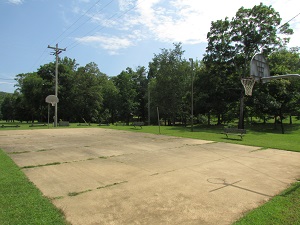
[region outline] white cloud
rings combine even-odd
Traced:
[[[170,0],[167,5],[163,0],[153,0],[147,1],[139,0],[137,10],[139,14],[141,24],[142,24],[150,29],[157,40],[165,42],[182,42],[188,44],[194,44],[204,42],[206,42],[206,35],[210,28],[211,21],[219,19],[223,19],[227,16],[231,18],[243,3],[239,0],[225,1],[207,1],[205,2],[197,0]]]
[[[96,47],[100,47],[103,49],[107,50],[111,55],[115,55],[119,54],[119,50],[122,49],[124,49],[134,45],[134,44],[131,39],[127,37],[123,37],[111,36],[110,37],[101,35],[96,35],[92,36],[87,36],[80,38],[75,39],[79,42],[95,46]]]
[[[25,1],[23,0],[8,0],[8,4],[9,3],[17,5],[21,4]]]
[[[295,16],[298,15],[296,18],[295,18],[291,21],[289,23],[291,27],[294,31],[294,33],[291,37],[291,40],[289,46],[291,47],[300,46],[300,17],[299,12],[300,14],[299,7],[299,1],[297,0],[288,0],[286,1],[274,0],[272,6],[273,4],[274,9],[279,12],[282,19],[282,23],[280,24],[283,24],[291,19]]]
[[[226,1],[220,0],[209,1],[189,0],[118,0],[119,13],[114,17],[110,14],[102,13],[90,15],[93,22],[99,24],[99,28],[104,27],[110,29],[114,30],[114,36],[110,37],[106,36],[88,36],[77,40],[81,41],[99,43],[102,48],[106,49],[115,55],[119,49],[123,49],[132,45],[137,41],[145,39],[153,39],[158,41],[170,43],[175,42],[181,42],[185,44],[198,44],[207,42],[206,36],[210,29],[211,22],[227,17],[231,19],[240,7],[251,8],[263,1],[263,4],[272,6],[275,10],[279,12],[284,23],[299,13],[298,4],[298,0],[230,0]],[[300,30],[300,15],[289,23],[294,30],[294,35],[292,36],[290,46],[299,46]],[[116,32],[121,32],[119,37]]]
[[[211,22],[227,17],[231,19],[240,7],[251,8],[255,5],[260,4],[261,0],[248,0],[210,1],[188,0],[171,0],[167,1],[159,0],[149,0],[145,1],[141,0],[137,0],[137,6],[138,20],[140,24],[146,27],[151,31],[154,38],[163,42],[182,42],[187,44],[206,43],[206,35],[210,28]],[[263,4],[268,5],[272,5],[275,10],[279,12],[284,23],[299,13],[299,8],[294,6],[299,5],[298,0],[290,0],[286,1],[276,0],[264,0]],[[295,33],[291,39],[291,45],[300,45],[299,41],[300,35],[300,15],[292,21],[290,23]]]
[[[1,82],[0,80],[0,84],[5,84],[3,85],[8,84],[13,84],[13,85],[17,83],[13,82]]]
[[[121,11],[125,11],[130,9],[131,8],[135,5],[135,0],[118,0],[119,8]]]

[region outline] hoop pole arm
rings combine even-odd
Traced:
[[[265,81],[270,80],[285,78],[289,78],[293,77],[300,78],[300,75],[298,74],[288,74],[284,75],[280,75],[276,76],[264,77],[261,78],[262,81],[267,80]]]

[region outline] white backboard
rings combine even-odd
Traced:
[[[254,77],[256,81],[260,81],[262,77],[263,78],[270,77],[270,72],[268,63],[265,57],[260,53],[258,53],[253,56],[250,63],[250,76]]]
[[[55,95],[48,95],[45,100],[47,104],[48,103],[51,103],[53,105],[59,102],[59,100],[57,96]]]

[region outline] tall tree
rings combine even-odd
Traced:
[[[178,44],[174,44],[174,49],[162,49],[161,54],[155,54],[153,60],[149,64],[149,78],[154,79],[150,92],[151,92],[151,105],[159,108],[161,114],[164,119],[170,121],[175,122],[176,117],[180,114],[183,99],[186,93],[187,87],[187,74],[190,74],[189,64],[183,57],[184,50],[182,50],[181,43],[176,43]]]
[[[123,71],[117,76],[112,78],[113,81],[118,90],[118,111],[117,109],[118,116],[120,120],[126,121],[127,124],[129,124],[130,120],[136,111],[138,106],[138,104],[136,100],[137,98],[136,81],[133,80],[136,79],[136,73],[132,70],[133,69],[128,67],[125,71]]]
[[[118,101],[119,91],[115,85],[112,78],[107,78],[102,80],[101,85],[102,85],[103,101],[103,105],[101,113],[100,119],[102,123],[107,123],[112,122],[110,123],[115,123],[118,109]]]
[[[283,79],[270,81],[269,83],[265,84],[256,84],[255,88],[253,92],[253,101],[246,103],[252,106],[255,110],[257,115],[263,116],[267,114],[280,117],[281,120],[284,116],[284,114],[290,114],[290,123],[292,123],[291,116],[292,114],[297,115],[299,111],[299,104],[297,104],[300,100],[300,79],[295,78],[291,79],[291,78],[287,80]],[[272,76],[288,74],[295,74],[300,72],[300,56],[298,48],[293,48],[289,49],[285,48],[280,48],[271,54],[268,59],[270,67],[271,75]],[[284,132],[283,127],[282,128],[282,132]]]
[[[279,13],[274,10],[271,6],[267,6],[261,3],[260,5],[257,5],[250,9],[248,9],[241,7],[231,21],[227,18],[216,22],[212,22],[211,30],[208,34],[208,46],[206,52],[206,63],[210,68],[215,67],[222,70],[218,73],[223,73],[227,76],[234,76],[236,81],[235,84],[238,84],[241,77],[245,77],[250,72],[248,67],[251,57],[257,52],[261,51],[266,55],[273,51],[277,48],[286,44],[290,40],[286,37],[294,32],[289,28],[289,24],[280,25],[281,19]],[[239,125],[239,129],[244,127],[244,119],[243,108],[244,98],[243,91],[241,91],[240,105],[241,105]],[[222,60],[226,62],[225,68],[220,67],[219,65]],[[235,71],[230,70],[226,71],[227,66],[235,66],[233,67]],[[218,52],[220,57],[224,59],[217,58]],[[229,88],[236,88],[234,87],[226,86]],[[283,37],[278,34],[285,35]]]
[[[147,100],[146,96],[147,92],[147,88],[148,82],[146,76],[146,68],[144,67],[139,67],[136,69],[135,76],[133,79],[135,83],[135,87],[137,95],[136,96],[137,108],[135,114],[137,116],[143,121],[145,121],[146,117],[147,105],[146,107]]]
[[[29,73],[25,75],[19,76],[23,78],[19,79],[21,85],[20,90],[24,97],[25,104],[26,104],[30,114],[32,122],[35,120],[43,121],[46,120],[46,113],[42,113],[46,111],[45,99],[47,95],[44,91],[44,87],[45,88],[43,79],[36,73],[35,72],[33,73]]]
[[[85,67],[81,67],[76,71],[75,76],[75,80],[76,82],[74,86],[73,108],[74,117],[75,117],[77,121],[83,121],[85,120],[89,122],[99,122],[99,118],[103,99],[101,91],[101,88],[99,84],[99,77],[101,74],[96,63],[88,63]]]
[[[214,113],[218,118],[218,124],[222,123],[222,116],[230,110],[230,106],[232,102],[238,100],[237,91],[238,87],[235,81],[236,77],[236,73],[235,71],[236,67],[234,59],[235,55],[235,50],[232,44],[231,23],[226,17],[225,20],[219,20],[215,22],[212,22],[210,31],[207,36],[209,42],[206,51],[206,53],[203,60],[205,64],[206,72],[202,74],[202,78],[203,82],[200,84],[205,92],[207,93],[207,109],[209,113]]]
[[[15,118],[15,107],[14,109],[15,103],[15,99],[13,95],[11,94],[6,94],[0,106],[2,115],[2,117],[5,121],[9,122],[14,120]]]

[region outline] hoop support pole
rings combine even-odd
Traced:
[[[287,74],[285,75],[274,76],[266,77],[262,77],[261,80],[264,81],[279,79],[284,78],[292,78],[290,77],[300,78],[300,75],[298,74]]]

